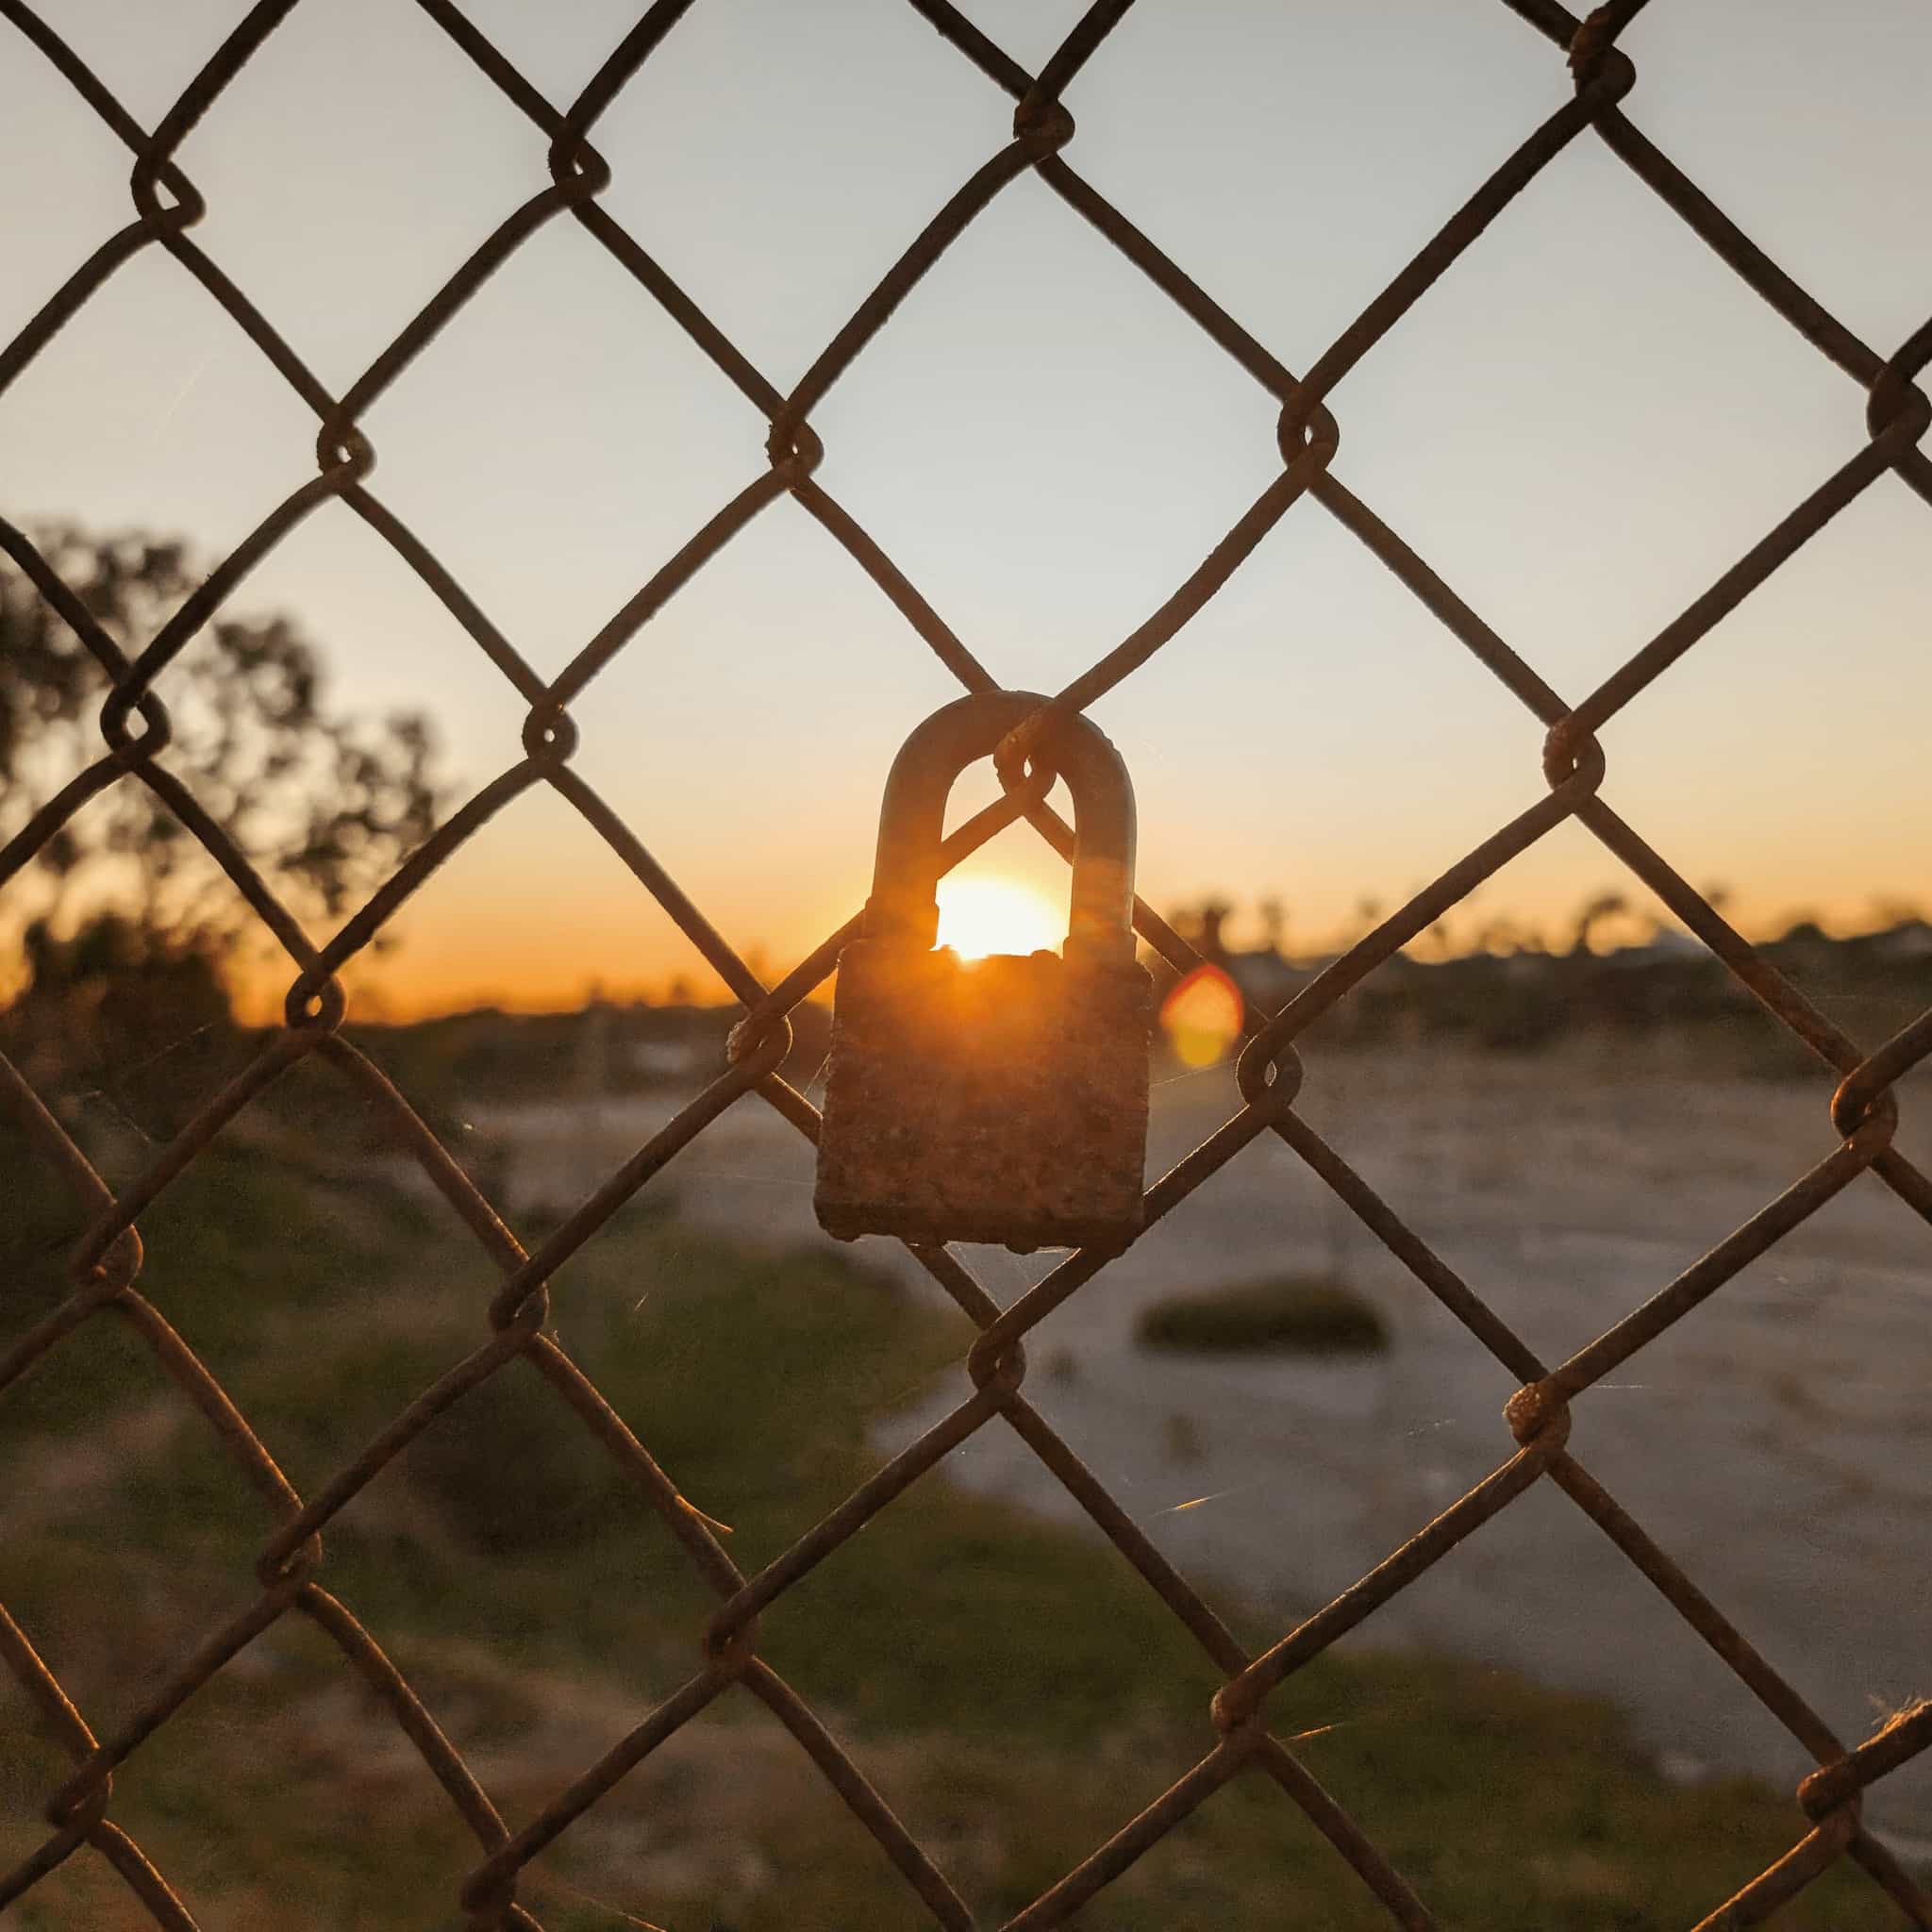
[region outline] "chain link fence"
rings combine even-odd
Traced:
[[[517,1895],[520,1872],[661,1743],[735,1686],[774,1711],[941,1926],[968,1932],[975,1915],[812,1709],[759,1656],[759,1620],[802,1578],[979,1428],[1012,1428],[1180,1621],[1225,1679],[1211,1704],[1214,1745],[1168,1790],[1008,1922],[1008,1932],[1060,1924],[1228,1781],[1248,1773],[1279,1786],[1404,1928],[1436,1926],[1429,1906],[1268,1725],[1269,1693],[1541,1479],[1553,1483],[1603,1531],[1818,1764],[1797,1791],[1807,1824],[1788,1853],[1702,1922],[1706,1928],[1760,1924],[1838,1859],[1853,1860],[1916,1927],[1932,1928],[1932,1896],[1861,1824],[1862,1790],[1932,1745],[1932,1707],[1920,1706],[1850,1749],[1568,1449],[1576,1400],[1866,1172],[1932,1224],[1932,1179],[1894,1147],[1894,1082],[1932,1052],[1932,1010],[1880,1043],[1853,1041],[1786,980],[1607,802],[1596,729],[1697,644],[1717,622],[1888,470],[1932,506],[1931,399],[1913,380],[1932,355],[1932,320],[1888,356],[1867,345],[1768,257],[1622,112],[1637,73],[1617,41],[1645,0],[1613,0],[1581,22],[1554,0],[1506,0],[1567,61],[1572,92],[1299,377],[1074,169],[1068,92],[1131,0],[1096,0],[1038,75],[1021,67],[946,0],[908,0],[961,58],[1016,101],[1012,137],[939,211],[788,394],[771,384],[598,201],[612,177],[591,136],[691,2],[658,0],[565,109],[547,101],[450,0],[417,0],[450,45],[548,138],[550,180],[503,222],[343,394],[330,393],[274,324],[192,239],[206,204],[174,157],[295,4],[259,0],[149,131],[25,0],[0,0],[0,14],[129,151],[134,211],[0,353],[2,391],[131,258],[158,247],[199,282],[316,415],[316,469],[130,658],[17,527],[0,522],[0,545],[103,667],[102,751],[0,855],[2,881],[108,786],[146,785],[224,870],[295,967],[281,1028],[127,1188],[112,1192],[17,1071],[0,1059],[6,1102],[92,1223],[70,1259],[71,1294],[0,1357],[0,1389],[107,1313],[131,1324],[261,1496],[271,1524],[245,1607],[179,1660],[124,1729],[97,1738],[19,1625],[0,1609],[0,1654],[75,1762],[45,1807],[50,1834],[0,1885],[0,1907],[18,1899],[84,1844],[107,1859],[160,1926],[194,1924],[167,1879],[109,1816],[113,1773],[234,1657],[291,1612],[325,1630],[389,1709],[478,1841],[478,1861],[450,1882],[475,1927],[538,1924]],[[1007,794],[949,838],[951,863],[1023,816],[1065,857],[1071,830],[1021,777],[1028,747],[1173,641],[1279,521],[1306,497],[1350,530],[1547,728],[1540,796],[1274,1011],[1249,1014],[1239,1110],[1147,1192],[1150,1226],[1259,1135],[1276,1134],[1521,1385],[1505,1411],[1510,1441],[1493,1471],[1405,1545],[1261,1654],[1250,1656],[1027,1399],[1022,1340],[1111,1258],[1078,1251],[1004,1310],[953,1251],[913,1247],[914,1257],[980,1329],[960,1404],[760,1573],[746,1577],[642,1442],[547,1331],[549,1275],[728,1108],[755,1094],[812,1140],[816,1108],[778,1074],[791,1037],[786,1014],[827,978],[856,919],[767,987],[573,765],[572,706],[654,614],[767,506],[788,493],[854,558],[966,690],[998,683],[815,475],[823,450],[808,419],[920,278],[1009,183],[1029,170],[1112,244],[1275,399],[1282,470],[1156,614],[1052,699],[1001,747]],[[1509,859],[1570,819],[1616,855],[1831,1074],[1835,1149],[1709,1253],[1565,1362],[1545,1364],[1296,1111],[1301,1033]],[[1865,396],[1865,432],[1852,455],[1671,623],[1580,702],[1563,698],[1340,478],[1330,392],[1572,142],[1596,138]],[[544,784],[572,804],[744,1005],[724,1069],[535,1249],[527,1253],[401,1091],[340,1031],[346,1003],[337,976],[443,861],[521,792]],[[764,465],[550,681],[541,678],[370,484],[375,453],[358,423],[496,270],[549,222],[577,222],[770,422]],[[665,1521],[717,1599],[690,1680],[525,1823],[508,1823],[377,1641],[325,1583],[324,1529],[433,1420],[521,1356],[558,1395],[558,1426],[589,1429]],[[318,946],[168,764],[164,673],[301,520],[332,499],[347,504],[414,571],[528,705],[523,758],[467,800],[325,945]],[[310,1496],[298,1495],[225,1390],[141,1290],[141,1214],[258,1094],[307,1057],[323,1058],[398,1136],[501,1273],[483,1339]],[[1199,958],[1165,921],[1137,902],[1141,939],[1179,971]]]

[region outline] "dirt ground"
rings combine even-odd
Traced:
[[[1251,1146],[1042,1324],[1029,1343],[1029,1392],[1172,1558],[1208,1591],[1234,1589],[1291,1624],[1351,1583],[1510,1453],[1500,1410],[1514,1382],[1272,1135]],[[1577,1403],[1571,1448],[1848,1742],[1932,1684],[1932,1232],[1870,1174]],[[1773,1082],[1691,1074],[1668,1051],[1601,1043],[1520,1060],[1427,1048],[1311,1057],[1303,1112],[1545,1360],[1559,1361],[1654,1292],[1832,1150],[1828,1082]],[[1344,1642],[1441,1648],[1612,1698],[1631,1712],[1667,1774],[1687,1782],[1738,1768],[1792,1786],[1808,1762],[1755,1699],[1574,1506],[1547,1483],[1527,1492]],[[1363,1363],[1212,1360],[1150,1355],[1133,1341],[1134,1315],[1152,1297],[1277,1271],[1334,1268],[1378,1304],[1395,1337],[1390,1353]],[[755,1097],[740,1104],[665,1175],[683,1212],[778,1240],[811,1239],[811,1149]],[[512,1197],[578,1199],[673,1104],[607,1101],[476,1121],[512,1142]],[[1073,1519],[1076,1508],[1019,1441],[996,1424],[979,1431],[946,1465],[956,1480]],[[1165,1083],[1158,1091],[1150,1174],[1176,1159],[1240,1104],[1225,1068]],[[1867,1816],[1908,1857],[1932,1861],[1932,1766],[1918,1764],[1872,1792]],[[970,1392],[963,1369],[909,1394],[881,1453],[895,1449]],[[1001,1300],[1011,1300],[1053,1262],[978,1248],[965,1257]],[[866,1241],[880,1261],[924,1280],[892,1243]]]

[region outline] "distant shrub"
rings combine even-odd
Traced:
[[[1388,1328],[1374,1306],[1343,1284],[1328,1277],[1283,1276],[1164,1298],[1143,1308],[1137,1324],[1137,1338],[1145,1346],[1208,1353],[1280,1352],[1319,1354],[1380,1352],[1389,1346]]]
[[[602,1520],[613,1484],[608,1458],[557,1397],[525,1364],[512,1364],[458,1401],[411,1445],[403,1463],[416,1488],[435,1503],[453,1530],[477,1549],[501,1558],[553,1554],[576,1547],[607,1530]]]

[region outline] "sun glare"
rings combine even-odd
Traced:
[[[1243,1002],[1238,987],[1226,973],[1212,963],[1204,962],[1176,984],[1167,995],[1160,1009],[1160,1021],[1177,1058],[1189,1068],[1199,1069],[1215,1064],[1226,1054],[1239,1036],[1243,1017]]]
[[[1031,888],[1005,878],[949,874],[939,882],[936,897],[940,911],[938,944],[954,948],[962,958],[1058,949],[1064,938],[1064,915]]]

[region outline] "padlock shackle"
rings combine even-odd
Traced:
[[[938,920],[936,895],[946,806],[957,780],[967,766],[991,755],[1008,732],[1048,702],[1044,696],[1027,691],[995,691],[969,694],[941,708],[913,730],[891,765],[882,802],[873,890],[866,910],[865,934],[902,940],[925,951],[936,942]],[[1115,746],[1090,718],[1078,713],[1064,720],[1045,749],[1074,795],[1075,840],[1066,957],[1132,960],[1136,812],[1130,778]]]

